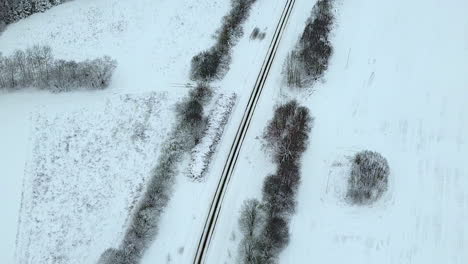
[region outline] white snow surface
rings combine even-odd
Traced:
[[[170,125],[162,119],[172,110],[168,107],[167,95],[151,93],[134,96],[118,96],[108,99],[104,104],[95,104],[91,107],[56,112],[46,107],[36,110],[32,118],[32,152],[26,168],[17,245],[17,263],[94,263],[105,249],[119,245],[133,208],[140,198],[157,159],[161,138],[166,138]]]
[[[53,8],[44,13],[34,15],[9,26],[0,37],[0,52],[9,55],[16,49],[23,49],[36,44],[50,45],[56,58],[82,60],[109,55],[119,63],[108,90],[96,92],[76,92],[64,94],[51,94],[28,89],[18,93],[0,95],[0,122],[5,125],[0,132],[0,165],[1,171],[0,200],[9,202],[2,202],[2,224],[0,228],[0,258],[3,263],[15,263],[15,248],[23,180],[27,182],[31,180],[25,166],[27,159],[33,154],[32,117],[39,106],[51,106],[59,119],[71,114],[68,107],[81,106],[91,110],[112,97],[129,94],[135,96],[152,91],[167,92],[168,102],[174,104],[189,91],[182,84],[187,83],[191,57],[200,51],[209,48],[214,42],[213,35],[221,24],[221,19],[229,10],[229,1],[163,0],[159,1],[145,0],[131,1],[109,0],[75,0]],[[188,158],[181,166],[181,173],[176,180],[173,196],[162,217],[159,233],[143,262],[148,263],[165,263],[169,257],[175,263],[188,263],[193,257],[216,185],[250,93],[267,50],[272,35],[284,5],[280,0],[268,1],[258,0],[244,26],[245,34],[233,50],[231,69],[223,80],[214,84],[216,88],[228,93],[233,92],[238,95],[232,114],[206,175],[207,182],[196,183],[185,177],[184,172],[188,165]],[[264,41],[250,41],[248,36],[256,26],[267,33]],[[100,247],[117,245],[118,239],[105,236]],[[108,210],[114,212],[123,212],[125,206],[123,202]],[[72,252],[84,252],[87,244],[83,243],[81,247]],[[172,112],[165,117],[168,124],[173,122]],[[90,259],[97,254],[98,248],[89,253]],[[129,199],[125,193],[118,199]],[[42,255],[41,251],[30,254]],[[44,132],[53,129],[44,127]],[[88,239],[83,236],[76,239]],[[113,244],[107,245],[111,239]]]
[[[468,153],[466,145],[468,110],[464,103],[468,97],[468,67],[467,2],[462,0],[374,1],[370,0],[340,1],[336,7],[338,16],[332,40],[335,51],[323,83],[318,83],[312,90],[290,93],[283,88],[281,72],[284,59],[296,42],[315,1],[297,0],[269,78],[258,105],[229,188],[206,263],[234,263],[239,237],[237,222],[239,209],[245,199],[260,197],[263,178],[276,169],[263,151],[259,139],[275,105],[294,97],[309,107],[315,119],[308,151],[304,155],[297,211],[290,225],[291,243],[281,256],[281,263],[435,263],[466,263],[468,234],[464,226],[468,221],[467,168],[463,162]],[[9,26],[0,37],[0,51],[8,55],[15,49],[40,44],[51,45],[57,58],[84,60],[108,54],[119,62],[109,90],[56,95],[34,91],[0,95],[0,151],[2,218],[0,229],[0,261],[13,264],[22,190],[23,175],[30,175],[24,164],[33,152],[32,115],[40,104],[52,107],[60,121],[71,115],[67,108],[79,105],[91,110],[119,94],[168,91],[168,105],[187,93],[179,84],[188,82],[189,58],[213,44],[212,35],[220,25],[221,17],[228,12],[229,1],[153,0],[124,1],[116,0],[75,0]],[[280,0],[258,0],[244,27],[246,33],[233,51],[231,69],[223,80],[215,84],[222,90],[235,92],[238,96],[237,103],[202,184],[191,181],[182,175],[178,177],[172,198],[162,217],[158,236],[141,263],[191,263],[215,188],[244,109],[284,5]],[[376,150],[388,159],[391,170],[389,191],[379,202],[371,207],[348,207],[340,198],[346,175],[346,157],[362,149]],[[263,41],[250,41],[248,35],[255,26],[268,33]],[[103,247],[116,246],[119,240],[109,227],[109,237],[103,236]],[[125,202],[107,209],[122,217]],[[121,202],[132,198],[122,195]],[[72,252],[84,252],[84,246]],[[170,114],[164,121],[173,122]],[[98,254],[97,248],[89,256]]]
[[[207,263],[235,263],[240,235],[237,222],[241,205],[245,199],[261,197],[263,178],[274,171],[271,161],[266,157],[259,140],[268,120],[272,117],[274,106],[293,98],[310,108],[315,121],[309,146],[302,160],[302,180],[298,196],[298,206],[290,224],[291,241],[280,257],[280,263],[409,263],[413,264],[440,263],[468,263],[468,229],[464,227],[468,221],[468,167],[464,161],[468,154],[466,138],[468,134],[468,73],[468,19],[466,13],[468,2],[459,0],[439,1],[375,1],[371,0],[339,1],[336,7],[337,21],[331,38],[335,51],[323,81],[306,91],[288,92],[282,82],[281,70],[288,51],[292,49],[304,28],[304,24],[315,1],[298,0],[256,112],[228,191],[209,252]],[[375,150],[387,158],[391,170],[389,191],[373,206],[349,206],[343,200],[348,170],[348,157],[363,149]]]
[[[189,178],[196,180],[202,180],[209,166],[212,156],[214,153],[224,131],[224,127],[228,121],[236,101],[237,97],[235,93],[220,93],[215,100],[213,108],[208,116],[207,127],[200,141],[193,149],[191,155],[191,161],[189,167]]]

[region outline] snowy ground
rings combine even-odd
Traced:
[[[258,139],[273,111],[273,105],[294,96],[309,107],[315,119],[309,150],[304,156],[303,174],[297,213],[291,224],[291,244],[282,254],[281,263],[432,263],[467,263],[466,243],[468,236],[464,223],[468,222],[467,168],[462,159],[468,155],[466,144],[468,109],[464,104],[467,97],[468,21],[464,13],[468,6],[463,0],[391,1],[387,2],[367,0],[343,1],[337,7],[339,16],[332,40],[335,50],[325,82],[317,85],[314,94],[309,91],[292,95],[282,90],[281,68],[287,53],[296,42],[315,1],[298,0],[242,150],[235,174],[231,181],[207,263],[232,263],[236,255],[238,241],[237,226],[238,211],[244,199],[259,197],[263,178],[274,169],[262,149]],[[0,169],[0,199],[3,203],[0,248],[1,263],[13,263],[22,189],[23,175],[32,175],[26,160],[34,160],[34,118],[38,105],[44,105],[54,113],[41,111],[43,119],[66,124],[76,111],[71,106],[103,110],[86,113],[96,118],[88,120],[78,116],[73,119],[80,123],[102,127],[97,120],[106,121],[105,102],[129,93],[134,99],[148,91],[168,91],[167,108],[188,91],[179,84],[187,82],[190,57],[213,44],[212,36],[229,7],[228,1],[152,0],[125,1],[113,0],[76,0],[11,25],[0,37],[0,51],[7,55],[17,48],[25,48],[35,44],[49,44],[58,58],[86,59],[108,54],[120,63],[108,91],[56,95],[31,91],[0,96]],[[245,26],[245,34],[233,51],[231,69],[223,80],[215,84],[218,89],[238,94],[237,102],[203,183],[194,182],[182,174],[178,176],[173,197],[161,220],[160,233],[142,263],[188,263],[192,259],[212,197],[231,143],[285,1],[258,0]],[[348,207],[339,198],[343,185],[346,156],[364,148],[378,150],[388,159],[392,171],[389,193],[372,208]],[[256,26],[267,33],[263,41],[249,41],[249,34]],[[121,216],[130,197],[122,195],[120,205],[106,210]],[[118,243],[117,234],[96,225],[108,243]],[[87,244],[83,243],[69,255],[84,253]],[[18,254],[22,253],[24,233],[20,233]],[[43,241],[33,241],[35,247],[47,249]],[[47,139],[52,145],[61,141],[59,137]],[[41,130],[55,133],[51,127],[41,126]],[[66,136],[66,125],[57,135]],[[157,133],[162,133],[161,126],[155,123]],[[89,252],[90,258],[98,253],[97,249]],[[95,132],[107,142],[106,135]],[[25,177],[26,184],[35,178]],[[40,215],[43,222],[50,216]],[[67,200],[71,205],[79,201]],[[114,119],[129,117],[124,114]],[[93,221],[87,219],[85,227]],[[111,228],[123,225],[122,221]],[[57,178],[53,183],[62,184]]]
[[[108,90],[101,92],[73,93],[56,95],[34,91],[0,95],[0,121],[3,125],[0,131],[0,166],[1,170],[0,200],[9,202],[2,203],[2,225],[0,225],[0,259],[6,263],[13,263],[15,248],[16,233],[26,159],[30,152],[30,117],[38,105],[53,105],[59,110],[70,105],[85,105],[102,104],[108,97],[117,94],[140,93],[148,91],[169,91],[174,104],[177,97],[183,97],[189,90],[178,84],[187,82],[189,63],[191,56],[212,44],[211,35],[216,29],[222,16],[228,9],[227,3],[214,1],[200,1],[196,3],[190,0],[170,1],[154,1],[148,0],[130,1],[108,0],[76,0],[53,8],[45,13],[37,14],[9,26],[0,37],[0,52],[9,55],[14,49],[25,48],[37,44],[44,44],[52,46],[54,54],[59,58],[83,60],[107,54],[116,59],[119,64]]]
[[[261,142],[255,138],[262,133],[267,120],[272,116],[273,104],[295,97],[310,108],[315,120],[308,151],[304,155],[297,213],[291,221],[291,242],[281,256],[280,263],[468,263],[466,223],[468,219],[468,167],[463,161],[468,154],[465,138],[468,134],[468,109],[465,102],[468,97],[468,61],[468,20],[464,12],[468,7],[465,1],[391,1],[387,2],[367,0],[343,1],[337,5],[338,18],[332,41],[335,51],[324,83],[318,83],[313,93],[307,92],[291,94],[281,90],[281,67],[285,57],[299,36],[314,1],[299,0],[293,13],[293,17],[255,116],[229,189],[209,255],[208,263],[234,263],[239,237],[237,226],[238,210],[246,198],[260,197],[261,185],[264,177],[273,170],[269,158],[262,158]],[[386,195],[373,207],[349,207],[341,199],[344,189],[347,157],[362,149],[377,150],[387,158],[391,169],[390,187]]]
[[[158,156],[161,139],[166,137],[171,124],[163,119],[171,114],[167,95],[150,93],[137,96],[119,96],[107,100],[102,104],[95,104],[91,107],[56,112],[46,107],[36,110],[33,117],[31,157],[28,161],[25,176],[17,245],[17,263],[91,263],[96,261],[99,256],[106,248],[118,246],[122,238],[131,211],[140,197]]]
[[[10,26],[0,37],[0,51],[8,55],[15,49],[28,47],[37,44],[51,45],[57,58],[81,60],[109,54],[119,62],[109,89],[101,92],[87,92],[56,95],[34,91],[26,91],[14,94],[1,94],[0,99],[0,122],[8,125],[0,131],[0,165],[2,169],[0,199],[7,202],[1,224],[0,258],[7,263],[14,263],[16,233],[19,216],[23,177],[25,171],[26,159],[31,156],[33,141],[31,117],[39,105],[53,106],[58,118],[63,120],[68,114],[68,106],[82,106],[91,109],[103,104],[110,98],[124,94],[134,96],[151,91],[167,91],[169,98],[167,103],[172,105],[189,90],[181,85],[187,82],[191,56],[209,47],[214,43],[212,36],[221,23],[221,19],[229,10],[229,1],[194,1],[189,0],[161,1],[76,0],[54,8],[42,14],[37,14]],[[160,232],[145,261],[150,263],[167,261],[168,254],[177,263],[185,263],[193,257],[196,242],[200,236],[209,205],[236,129],[263,60],[277,21],[284,5],[283,0],[260,1],[255,5],[245,26],[245,34],[233,51],[233,62],[230,71],[223,81],[215,84],[216,88],[228,93],[235,92],[238,96],[232,115],[219,144],[218,151],[202,183],[194,183],[182,173],[178,176],[174,195],[162,219]],[[263,41],[249,41],[249,34],[256,26],[267,33]],[[36,247],[48,247],[39,241],[34,241]],[[122,204],[111,209],[119,211],[126,207]],[[86,244],[83,248],[77,248],[75,252],[85,252]],[[33,180],[26,176],[25,182]],[[183,164],[184,168],[188,168],[188,164]],[[166,119],[171,122],[170,116]]]

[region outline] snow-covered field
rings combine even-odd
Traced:
[[[187,82],[190,58],[199,51],[211,45],[212,41],[211,35],[216,29],[222,16],[228,9],[228,3],[216,1],[200,1],[196,3],[190,0],[168,1],[156,1],[146,0],[130,1],[108,0],[76,0],[53,8],[44,13],[37,14],[9,26],[0,37],[0,52],[7,56],[16,49],[23,49],[36,44],[50,45],[57,58],[83,60],[108,54],[118,61],[119,66],[114,75],[108,90],[100,92],[71,93],[58,95],[32,91],[0,95],[0,121],[2,125],[0,132],[0,166],[1,170],[0,199],[2,203],[2,223],[0,227],[0,260],[4,263],[14,263],[14,259],[17,224],[19,216],[23,177],[27,158],[30,154],[30,146],[31,116],[40,105],[53,105],[58,112],[71,105],[86,105],[101,104],[116,94],[137,94],[149,91],[168,91],[173,104],[189,90],[178,84]],[[165,116],[166,122],[172,123],[172,116]]]
[[[151,93],[134,96],[116,96],[101,104],[95,104],[91,107],[56,112],[46,107],[36,110],[32,118],[33,127],[31,132],[32,142],[31,156],[27,163],[24,185],[17,245],[17,263],[93,263],[105,249],[119,244],[132,209],[140,197],[158,156],[161,138],[165,138],[171,123],[163,119],[170,115],[167,95]]]
[[[87,109],[99,108],[110,98],[127,94],[133,97],[150,91],[167,92],[167,106],[173,105],[189,91],[182,84],[187,83],[191,57],[200,51],[210,47],[214,41],[212,37],[220,25],[221,19],[229,10],[229,1],[194,1],[189,0],[161,1],[76,0],[56,7],[42,14],[36,14],[10,26],[0,37],[0,51],[8,55],[16,49],[23,49],[36,44],[50,45],[57,58],[82,60],[108,54],[119,62],[108,91],[73,93],[56,95],[34,91],[26,91],[14,94],[1,94],[0,99],[0,123],[7,124],[0,132],[0,154],[1,182],[0,199],[6,202],[2,216],[0,251],[0,259],[5,263],[15,263],[14,258],[23,181],[31,181],[29,167],[25,168],[26,160],[31,157],[34,136],[31,132],[34,125],[31,121],[39,106],[53,106],[55,116],[62,121],[71,116],[68,108],[72,106],[82,106]],[[213,85],[227,94],[233,92],[238,95],[232,114],[218,145],[217,152],[207,170],[203,184],[190,181],[183,172],[176,180],[175,192],[161,222],[160,232],[145,261],[150,263],[167,261],[168,254],[175,263],[185,263],[193,257],[196,244],[201,233],[210,202],[237,127],[264,57],[272,34],[283,7],[283,0],[257,1],[244,27],[245,34],[233,50],[231,69],[223,80]],[[249,41],[249,34],[257,26],[267,34],[263,41]],[[122,202],[114,208],[108,208],[109,212],[123,212],[126,205]],[[76,248],[68,256],[86,251],[87,243],[82,243],[83,247]],[[32,241],[32,246],[49,250],[47,245],[41,245],[42,241]],[[119,234],[113,234],[117,237],[103,239],[117,244]],[[90,230],[75,239],[89,239]],[[90,259],[99,253],[96,247],[92,252],[88,252]],[[169,115],[164,117],[164,122],[171,123],[173,118]],[[44,131],[54,133],[51,127],[42,127]],[[122,193],[121,202],[131,198]],[[98,119],[107,117],[103,114],[92,122],[99,124]],[[159,131],[165,127],[155,124],[155,130]],[[80,117],[75,126],[81,122],[90,123]],[[20,234],[18,243],[22,244],[24,235]],[[48,228],[60,228],[49,223]],[[103,241],[103,248],[111,245]],[[46,256],[46,250],[37,255]],[[53,118],[43,111],[44,117]],[[188,168],[188,161],[182,168]],[[63,211],[66,216],[72,213]],[[53,237],[46,241],[55,241]]]
[[[324,83],[319,83],[311,90],[291,94],[283,89],[281,72],[284,60],[296,42],[315,1],[297,0],[274,64],[245,141],[235,174],[231,181],[209,254],[208,263],[234,263],[239,237],[237,223],[239,209],[245,199],[259,197],[264,177],[275,170],[258,140],[273,112],[273,106],[293,97],[309,107],[315,119],[308,151],[304,155],[297,212],[291,223],[291,243],[281,256],[281,263],[443,263],[468,263],[467,232],[464,226],[468,219],[468,168],[463,162],[468,153],[465,137],[468,133],[468,109],[464,104],[468,95],[468,20],[465,15],[468,5],[464,0],[375,1],[371,0],[338,1],[336,29],[331,40],[335,49]],[[57,263],[92,263],[105,247],[118,246],[128,211],[138,195],[138,190],[157,158],[158,148],[173,119],[172,105],[188,91],[180,84],[187,83],[191,56],[213,45],[212,36],[229,7],[229,1],[153,0],[124,1],[114,0],[75,0],[11,25],[0,37],[0,52],[9,55],[13,50],[39,44],[51,45],[57,58],[81,60],[106,55],[113,57],[119,64],[108,90],[54,95],[35,91],[0,95],[0,195],[2,214],[0,229],[0,259],[2,263],[15,263],[14,252],[20,258],[29,254],[29,263],[40,263],[55,255]],[[285,1],[257,0],[244,27],[245,34],[233,50],[231,69],[223,80],[213,84],[224,92],[237,94],[237,100],[203,182],[194,182],[181,173],[178,177],[171,202],[162,217],[158,236],[142,263],[189,263],[192,259],[214,191],[235,133]],[[347,157],[362,149],[376,150],[388,159],[391,170],[389,191],[379,202],[371,207],[349,207],[340,198],[344,189]],[[249,34],[256,27],[267,33],[264,41],[250,41]],[[155,99],[154,113],[147,114],[146,102],[153,95]],[[34,185],[45,171],[49,175],[65,174]],[[182,168],[189,168],[189,159],[185,159]],[[24,203],[19,216],[22,193]],[[107,199],[94,199],[101,194]],[[145,114],[152,121],[145,123]]]
[[[288,51],[292,48],[303,29],[304,23],[315,1],[299,0],[295,10],[265,90],[260,102],[227,195],[209,255],[208,263],[234,263],[239,237],[237,222],[239,209],[244,199],[260,197],[263,178],[274,170],[256,138],[261,135],[268,119],[272,116],[273,105],[292,97],[299,98],[302,104],[307,105],[315,119],[308,150],[304,155],[297,211],[291,222],[291,242],[281,256],[280,263],[468,263],[468,232],[465,226],[468,221],[468,166],[463,162],[468,153],[466,138],[468,134],[468,108],[465,103],[468,96],[468,34],[468,20],[464,12],[468,7],[466,1],[374,1],[370,0],[340,1],[336,7],[338,17],[332,40],[335,51],[324,83],[318,83],[312,91],[289,93],[281,89],[281,67]],[[348,156],[364,149],[376,150],[388,159],[391,170],[389,190],[379,202],[370,207],[350,207],[341,199],[345,190]]]

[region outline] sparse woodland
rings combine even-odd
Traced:
[[[79,89],[83,88],[96,90],[105,88],[109,85],[113,72],[117,65],[116,61],[107,56],[100,58],[78,62],[71,60],[54,59],[50,46],[34,46],[25,50],[17,50],[10,56],[3,56],[0,52],[0,90],[12,91],[30,87],[33,87],[54,92],[61,92]]]
[[[266,177],[264,181],[261,201],[254,199],[245,201],[240,213],[239,225],[243,238],[239,246],[239,262],[247,264],[276,263],[279,254],[289,241],[289,225],[290,217],[294,212],[296,204],[296,195],[300,181],[300,162],[302,153],[306,150],[309,134],[313,121],[307,108],[300,106],[295,100],[280,106],[275,111],[274,116],[265,130],[264,137],[268,151],[271,152],[272,158],[277,167],[276,173]]]

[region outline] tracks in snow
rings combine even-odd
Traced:
[[[258,76],[254,87],[251,94],[242,119],[233,142],[214,196],[207,217],[202,234],[199,241],[193,263],[196,264],[201,264],[206,262],[206,258],[210,243],[213,236],[218,218],[220,214],[221,208],[227,188],[235,168],[240,151],[254,112],[274,60],[282,36],[290,16],[296,0],[288,0],[286,3],[280,19],[278,23],[267,53]]]

